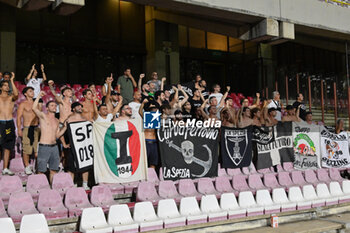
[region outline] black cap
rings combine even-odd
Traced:
[[[111,91],[111,95],[118,95],[119,93],[117,91],[113,90]]]
[[[74,102],[74,104],[73,102],[71,106],[71,110],[72,112],[74,108],[78,106],[84,106],[82,104],[78,102]]]
[[[287,105],[286,108],[286,110],[293,110],[295,108],[291,105]]]

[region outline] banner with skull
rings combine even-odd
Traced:
[[[112,122],[98,122],[93,124],[94,158],[94,172],[96,183],[121,183],[137,181],[146,179],[147,175],[147,164],[144,133],[142,131],[142,124],[141,119],[134,119],[130,120],[120,120]]]
[[[294,168],[302,170],[311,169],[315,169],[320,168],[320,160],[321,156],[320,143],[320,126],[312,124],[309,124],[305,122],[293,122],[293,144],[295,160],[294,161]]]
[[[322,158],[321,160],[322,162],[322,167],[332,167],[337,168],[346,167],[346,168],[350,167],[349,148],[349,138],[347,132],[343,132],[336,134],[329,132],[326,128],[322,127],[321,130],[321,144],[320,142]]]
[[[163,178],[167,180],[174,180],[188,178],[213,177],[218,175],[218,140],[219,128],[205,128],[173,126],[171,127],[163,127],[158,129],[157,133],[159,144],[159,149],[161,158]]]
[[[259,169],[268,168],[281,163],[286,162],[293,162],[294,158],[292,140],[292,122],[278,122],[277,126],[260,128],[255,127],[253,137],[254,135],[254,142],[256,142],[256,168]]]
[[[252,158],[252,126],[245,128],[235,128],[221,126],[221,145],[222,167],[225,168],[236,168],[247,167],[250,165]]]

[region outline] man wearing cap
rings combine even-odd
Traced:
[[[80,102],[76,102],[71,105],[71,109],[72,113],[68,118],[67,120],[67,124],[70,123],[83,121],[87,121],[87,120],[83,115],[84,109],[83,111],[83,106]],[[75,165],[74,159],[71,153],[70,149],[67,154],[66,161],[66,167],[72,178],[74,181],[74,176],[77,171],[77,169]],[[83,187],[86,191],[87,190],[89,189],[88,184],[88,177],[89,173],[88,172],[84,172],[82,173],[83,183]],[[71,144],[75,142],[70,142],[67,144]]]
[[[278,122],[278,120],[276,118],[277,113],[277,109],[273,107],[269,107],[271,108],[268,108],[266,112],[268,114],[265,114],[265,125],[268,126],[273,126],[277,124]]]
[[[58,172],[59,168],[60,159],[59,152],[56,140],[63,135],[66,130],[66,126],[65,122],[61,130],[59,127],[59,122],[55,115],[57,105],[54,101],[50,101],[46,103],[47,114],[46,114],[39,110],[38,106],[39,102],[39,99],[45,95],[45,92],[40,91],[38,98],[34,102],[32,109],[39,119],[41,128],[41,135],[38,148],[37,165],[37,171],[40,173],[45,174],[48,166],[50,170],[50,181],[52,184],[52,179],[54,174]]]

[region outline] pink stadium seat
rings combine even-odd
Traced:
[[[64,207],[60,193],[56,190],[55,190],[45,189],[47,190],[42,190],[39,195],[37,207],[41,214],[42,212],[48,220],[66,218],[68,217],[68,210]]]
[[[164,199],[169,199],[169,198],[173,199],[177,202],[181,202],[180,201],[182,197],[178,192],[173,181],[169,180],[165,180],[167,181],[160,181],[158,189],[159,191],[159,196]]]
[[[319,183],[319,181],[316,176],[316,175],[313,170],[306,170],[304,171],[305,177],[306,182],[311,183],[315,186]]]
[[[124,186],[118,183],[102,183],[100,184],[108,186],[111,191],[112,195],[119,194],[124,194]]]
[[[223,168],[219,168],[218,171],[218,177],[224,177],[222,176],[229,178],[227,179],[232,179],[232,176],[231,176],[227,174],[225,169]]]
[[[283,164],[283,168],[285,171],[289,171],[290,172],[294,170],[294,166],[292,162],[284,162]]]
[[[317,169],[316,171],[317,177],[319,181],[327,183],[327,184],[331,182],[332,181],[329,176],[328,174],[328,170],[326,169],[324,169],[320,168],[322,169]]]
[[[240,169],[241,168],[237,168],[231,169],[233,168],[228,168],[227,170],[227,174],[232,177],[233,176],[238,175],[242,175],[242,173]]]
[[[300,186],[301,187],[308,184],[308,182],[306,182],[302,173],[302,171],[295,171],[297,170],[291,172],[292,183],[293,182],[295,184]]]
[[[82,88],[81,84],[74,84],[73,87],[74,90],[77,91],[81,90]]]
[[[242,173],[246,175],[249,175],[250,173],[249,167],[243,167],[242,169]]]
[[[63,196],[65,193],[69,188],[74,187],[74,184],[71,176],[67,173],[61,172],[62,173],[58,173],[53,176],[52,187],[52,189],[59,191],[59,193]]]
[[[197,192],[195,185],[193,181],[194,180],[188,179],[180,179],[179,182],[178,186],[179,194],[185,197],[195,196],[198,199],[196,200],[200,200],[201,198],[201,194]]]
[[[238,195],[238,191],[234,190],[231,185],[230,181],[227,177],[223,176],[219,177],[216,177],[215,180],[215,187],[218,192],[223,193],[233,193],[237,196]]]
[[[161,199],[157,193],[155,186],[156,185],[152,182],[148,182],[144,181],[146,182],[140,182],[138,188],[136,198],[137,201],[151,201],[155,204],[156,203]]]
[[[104,185],[93,186],[90,196],[91,204],[95,206],[96,207],[103,207],[101,208],[105,211],[104,212],[108,211],[109,207],[112,205],[116,204],[116,203],[113,198],[112,194],[108,186]]]
[[[156,185],[160,184],[159,183],[159,179],[156,172],[154,168],[148,168],[148,177],[147,181],[152,182]]]
[[[256,171],[261,174],[265,174],[272,173],[271,168],[263,168],[265,169],[260,169]]]
[[[134,190],[137,189],[138,185],[139,185],[139,181],[134,181],[136,182],[130,182],[121,184],[124,186],[124,191],[126,194],[129,193],[133,193]]]
[[[342,182],[345,179],[341,177],[340,172],[337,168],[330,168],[329,170],[329,174],[330,178],[334,181]]]
[[[25,176],[24,170],[25,168],[24,167],[22,158],[13,158],[15,159],[11,159],[9,169],[17,175],[23,176],[24,174]]]
[[[264,185],[269,188],[274,189],[278,188],[282,188],[282,187],[278,182],[275,175],[271,173],[267,174],[264,174]]]
[[[283,172],[284,170],[281,164],[277,164],[276,166],[277,168],[278,173],[279,172]]]
[[[232,185],[234,189],[240,192],[245,191],[252,191],[252,190],[248,185],[246,180],[245,175],[234,175],[232,181]]]
[[[253,174],[248,176],[248,184],[251,189],[256,189],[254,190],[263,189],[269,189],[265,187],[261,179],[259,174]],[[269,191],[271,191],[270,189]]]
[[[44,174],[35,174],[28,176],[28,178],[26,186],[26,191],[30,193],[35,201],[37,201],[40,191],[46,189],[50,189],[50,186],[46,177]]]
[[[1,198],[0,199],[0,218],[3,218],[8,217],[7,213],[5,209],[4,204]]]
[[[39,212],[35,209],[34,203],[31,194],[26,192],[18,192],[20,193],[15,193],[10,196],[8,208],[8,212],[9,216],[13,219],[14,223],[19,223],[21,220],[23,215],[31,214],[35,214]]]
[[[69,213],[69,217],[77,217],[81,215],[84,208],[88,208],[92,206],[89,201],[87,195],[85,191],[82,187],[74,187],[72,188],[71,188],[66,191],[65,200],[65,205],[68,209]]]
[[[10,195],[14,193],[21,192],[23,191],[23,188],[21,180],[18,176],[14,175],[16,176],[2,176],[1,180],[0,181],[0,197],[3,201],[6,206],[7,206]]]
[[[289,176],[289,172],[278,172],[278,178],[279,184],[286,187],[290,187],[295,186],[295,185],[291,179],[290,174]]]
[[[218,192],[215,188],[211,179],[212,178],[204,177],[198,180],[197,188],[199,193],[204,194],[202,195],[207,195],[212,194],[217,196],[217,198],[220,198],[221,193]]]

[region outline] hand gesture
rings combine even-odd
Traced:
[[[145,75],[143,72],[142,74],[140,74],[139,78],[142,79],[146,76]]]
[[[15,73],[13,72],[11,72],[11,77],[10,79],[12,82],[15,78]]]
[[[119,102],[123,102],[123,96],[121,95],[119,95]]]
[[[256,93],[256,97],[259,98],[260,98],[260,93]]]
[[[46,95],[47,94],[43,91],[40,91],[39,96],[42,97]]]
[[[149,102],[147,98],[145,98],[142,103],[145,104]]]
[[[175,91],[179,90],[174,86],[172,86],[172,89]]]
[[[230,86],[225,87],[227,88],[227,92],[231,91],[230,90]]]
[[[40,68],[41,66],[41,71],[44,72],[44,65],[42,63],[41,65]]]
[[[62,146],[66,149],[70,148],[70,144],[65,144]]]
[[[49,80],[48,83],[48,84],[51,88],[54,84],[54,81],[53,80]]]
[[[166,81],[166,77],[163,77],[162,80],[162,82],[165,82]]]
[[[181,84],[178,84],[177,86],[178,90],[182,90],[182,88]]]
[[[35,69],[35,64],[33,64],[31,69],[32,73]]]

